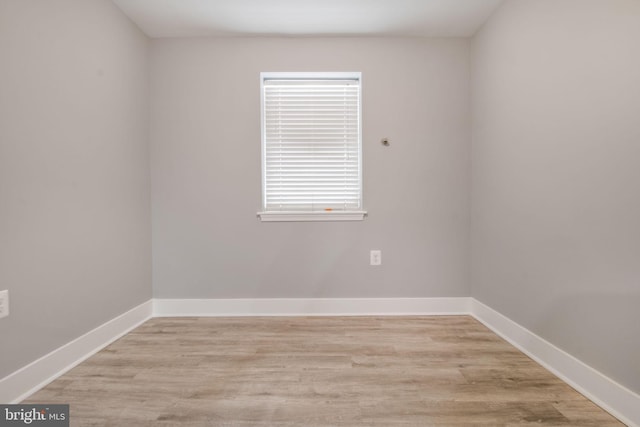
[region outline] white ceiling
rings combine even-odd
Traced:
[[[257,35],[382,36],[471,37],[503,0],[113,0],[149,37],[237,36]]]

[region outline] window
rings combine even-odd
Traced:
[[[261,73],[262,99],[262,212],[258,213],[263,221],[362,220],[365,214],[362,208],[361,101],[361,73]]]

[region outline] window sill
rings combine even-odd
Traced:
[[[347,212],[339,211],[334,211],[330,212],[310,212],[306,213],[298,212],[257,212],[262,222],[298,222],[321,221],[362,221],[367,214],[367,211],[351,211]]]

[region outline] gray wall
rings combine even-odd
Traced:
[[[147,96],[147,40],[109,0],[64,0],[50,1],[0,0],[0,289],[10,290],[11,315],[0,320],[0,378],[150,298],[150,235]]]
[[[510,0],[501,7],[475,39],[473,50],[472,247],[472,292],[473,296],[636,392],[640,391],[640,120],[640,2],[633,0]]]
[[[151,43],[151,71],[147,64],[148,41],[108,0],[65,0],[51,1],[0,0],[0,289],[10,289],[12,316],[0,320],[0,378],[151,297],[151,263],[156,298],[296,297],[424,297],[472,295],[635,391],[640,391],[640,342],[638,338],[640,295],[640,167],[640,120],[640,3],[633,0],[509,0],[502,6],[473,42],[447,39],[210,39],[156,40]],[[364,198],[370,216],[361,223],[260,223],[255,214],[260,205],[259,71],[362,71],[364,91]],[[149,193],[148,106],[151,110],[152,201]],[[369,267],[368,250],[383,249],[383,266]],[[472,221],[471,264],[468,256],[470,210]],[[391,138],[390,149],[378,144],[381,137]],[[146,75],[150,70],[153,87],[149,97]],[[153,263],[150,219],[153,225]],[[468,126],[473,112],[473,134]]]
[[[151,133],[154,297],[163,298],[364,297],[415,297],[468,296],[468,210],[470,120],[469,115],[469,40],[297,38],[153,40],[152,45],[152,120]],[[261,205],[260,102],[260,71],[361,71],[363,75],[364,202],[370,216],[362,222],[334,223],[261,223],[255,216]],[[383,266],[369,267],[369,249],[383,250]],[[391,148],[385,148],[378,141],[385,136],[391,139]]]

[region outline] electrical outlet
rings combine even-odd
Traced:
[[[370,253],[370,265],[374,266],[378,266],[382,264],[381,254],[381,250],[371,250]]]
[[[0,318],[7,317],[9,314],[9,299],[8,290],[3,290],[5,291],[0,291]]]

